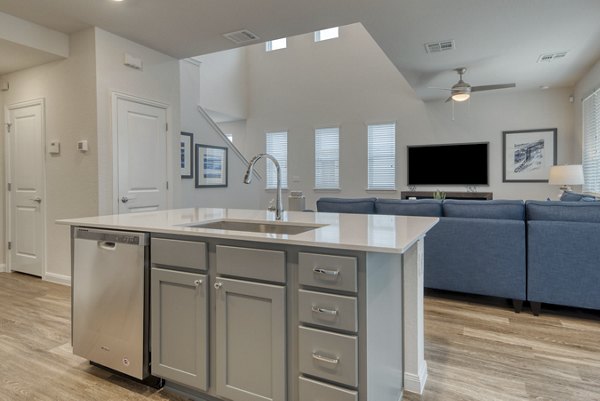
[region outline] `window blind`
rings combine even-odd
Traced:
[[[583,112],[583,162],[584,180],[583,191],[586,192],[600,193],[600,88],[583,100],[582,104]]]
[[[266,152],[275,158],[279,162],[281,170],[281,188],[287,188],[287,132],[271,132],[266,134]],[[275,165],[270,160],[266,160],[266,171],[267,175],[266,184],[266,189],[276,189],[277,185],[277,177]]]
[[[315,130],[315,189],[339,189],[339,128],[321,128]]]
[[[368,189],[395,189],[395,122],[390,124],[368,125]]]

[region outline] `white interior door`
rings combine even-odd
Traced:
[[[8,180],[10,184],[8,213],[9,227],[8,237],[10,242],[9,263],[10,270],[39,276],[43,276],[44,256],[44,243],[45,211],[43,206],[44,188],[44,106],[42,100],[8,106],[7,120],[8,142]]]
[[[125,213],[160,210],[167,208],[167,113],[165,108],[129,99],[116,97],[116,117],[118,165],[118,214]]]

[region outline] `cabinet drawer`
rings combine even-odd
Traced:
[[[357,337],[345,335],[304,327],[299,327],[299,367],[301,372],[307,374],[340,383],[355,387],[358,385],[358,364]]]
[[[206,243],[202,242],[157,238],[151,238],[151,260],[152,264],[187,268],[203,270],[207,270],[207,256]]]
[[[319,382],[302,377],[299,377],[299,399],[302,401],[358,401],[358,395],[357,391],[348,390],[335,386]]]
[[[216,249],[217,259],[217,273],[222,274],[268,281],[280,283],[285,283],[286,276],[285,271],[285,252],[280,251],[217,245]]]
[[[304,290],[299,290],[298,312],[300,321],[307,323],[343,330],[356,332],[358,328],[357,323],[357,301],[355,297],[336,295]]]
[[[329,255],[299,252],[299,279],[301,284],[305,285],[331,289],[335,289],[344,291],[357,292],[357,261],[355,257]]]

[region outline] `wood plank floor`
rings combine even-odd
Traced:
[[[515,401],[519,400],[554,401],[600,401],[600,314],[568,308],[543,309],[541,316],[535,317],[526,309],[520,314],[515,314],[507,303],[501,300],[428,291],[425,302],[426,357],[429,368],[429,378],[423,396],[406,393],[404,401],[428,400],[451,401]],[[72,355],[70,347],[70,288],[17,273],[0,273],[0,401],[82,401],[161,400],[182,401],[186,399],[166,391],[154,389],[123,378],[91,365],[86,360]]]

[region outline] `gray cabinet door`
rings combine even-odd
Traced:
[[[218,277],[216,281],[216,376],[217,394],[234,401],[286,401],[286,352],[285,329],[286,325],[285,306],[285,287]]]
[[[208,295],[207,276],[197,274],[153,268],[151,272],[151,333],[152,337],[151,374],[201,390],[207,390],[208,357],[207,316]]]

